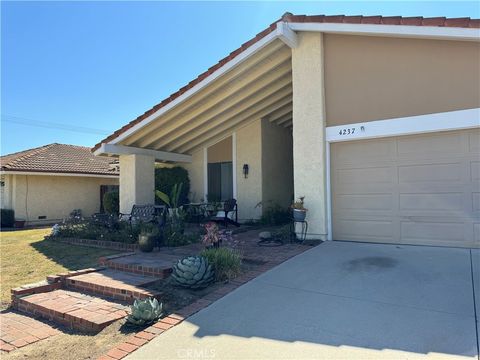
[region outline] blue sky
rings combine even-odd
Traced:
[[[19,2],[1,2],[1,155],[54,142],[92,146],[107,135],[144,112],[181,87],[274,21],[287,11],[297,14],[395,15],[414,16],[480,17],[480,6],[477,2],[219,2]]]

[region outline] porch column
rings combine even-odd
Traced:
[[[325,124],[324,79],[323,70],[324,66],[323,41],[322,34],[301,32],[298,36],[299,43],[297,47],[292,49],[293,106],[293,148],[294,170],[294,183],[295,197],[305,196],[305,206],[308,210],[307,219],[309,226],[307,238],[327,240],[327,212],[326,183]]]
[[[154,190],[154,172],[155,160],[154,156],[146,155],[120,155],[120,177],[119,181],[120,187],[120,212],[129,214],[134,204],[144,205],[149,204],[154,204],[155,199]]]

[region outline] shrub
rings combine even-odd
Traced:
[[[279,204],[274,204],[264,209],[260,222],[266,225],[282,225],[288,223],[290,220],[291,215],[290,214],[290,210],[287,208],[282,208]]]
[[[15,222],[14,210],[10,209],[1,209],[0,218],[1,216],[1,227],[13,227]]]
[[[103,201],[104,209],[106,213],[111,214],[118,214],[119,212],[119,192],[117,191],[110,191],[112,192],[107,192],[104,194]]]
[[[171,168],[159,167],[155,167],[155,190],[161,191],[163,193],[167,194],[171,194],[173,188],[175,184],[183,183],[183,184],[179,198],[179,206],[188,203],[188,195],[190,191],[190,181],[187,170],[181,167],[176,166]],[[159,204],[162,204],[162,202],[158,197],[155,201]]]
[[[198,242],[200,238],[200,234],[186,234],[180,231],[173,226],[167,225],[164,230],[164,235],[163,237],[164,241],[164,245],[170,247],[174,247],[186,245]]]
[[[99,240],[128,243],[134,243],[138,241],[138,236],[142,229],[143,224],[140,223],[131,225],[127,222],[123,221],[118,221],[118,219],[110,219],[108,223],[98,222],[93,219],[91,220],[83,220],[79,222],[71,220],[67,220],[63,223],[59,225],[55,232],[55,237],[74,238]]]
[[[215,279],[218,281],[223,281],[230,280],[234,278],[240,274],[241,270],[241,262],[242,262],[240,254],[236,251],[228,248],[222,247],[224,248],[214,248],[203,250],[199,255],[208,259],[208,263],[212,265],[215,272]]]

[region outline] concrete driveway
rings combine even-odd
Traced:
[[[284,263],[241,287],[162,335],[129,356],[128,359],[347,359],[413,359],[420,358],[443,359],[478,359],[478,346],[476,314],[480,314],[480,250],[335,242],[326,242]],[[475,302],[474,287],[477,291]]]

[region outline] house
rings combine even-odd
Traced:
[[[103,193],[113,190],[118,188],[119,169],[110,165],[112,159],[94,156],[88,147],[60,144],[55,143],[0,157],[1,192],[1,208],[14,209],[16,219],[26,220],[27,225],[35,225],[53,223],[66,218],[75,209],[80,209],[83,216],[89,216],[101,210]]]
[[[198,201],[214,192],[216,197],[225,198],[231,196],[238,199],[239,218],[245,220],[260,217],[262,209],[255,204],[275,202],[286,207],[294,197],[305,196],[309,224],[308,237],[313,239],[471,247],[480,247],[480,82],[480,19],[362,16],[308,16],[287,14],[175,93],[102,141],[92,149],[96,155],[118,156],[120,163],[120,205],[122,211],[128,211],[134,203],[153,203],[153,169],[155,160],[179,164],[189,170],[193,201]]]

